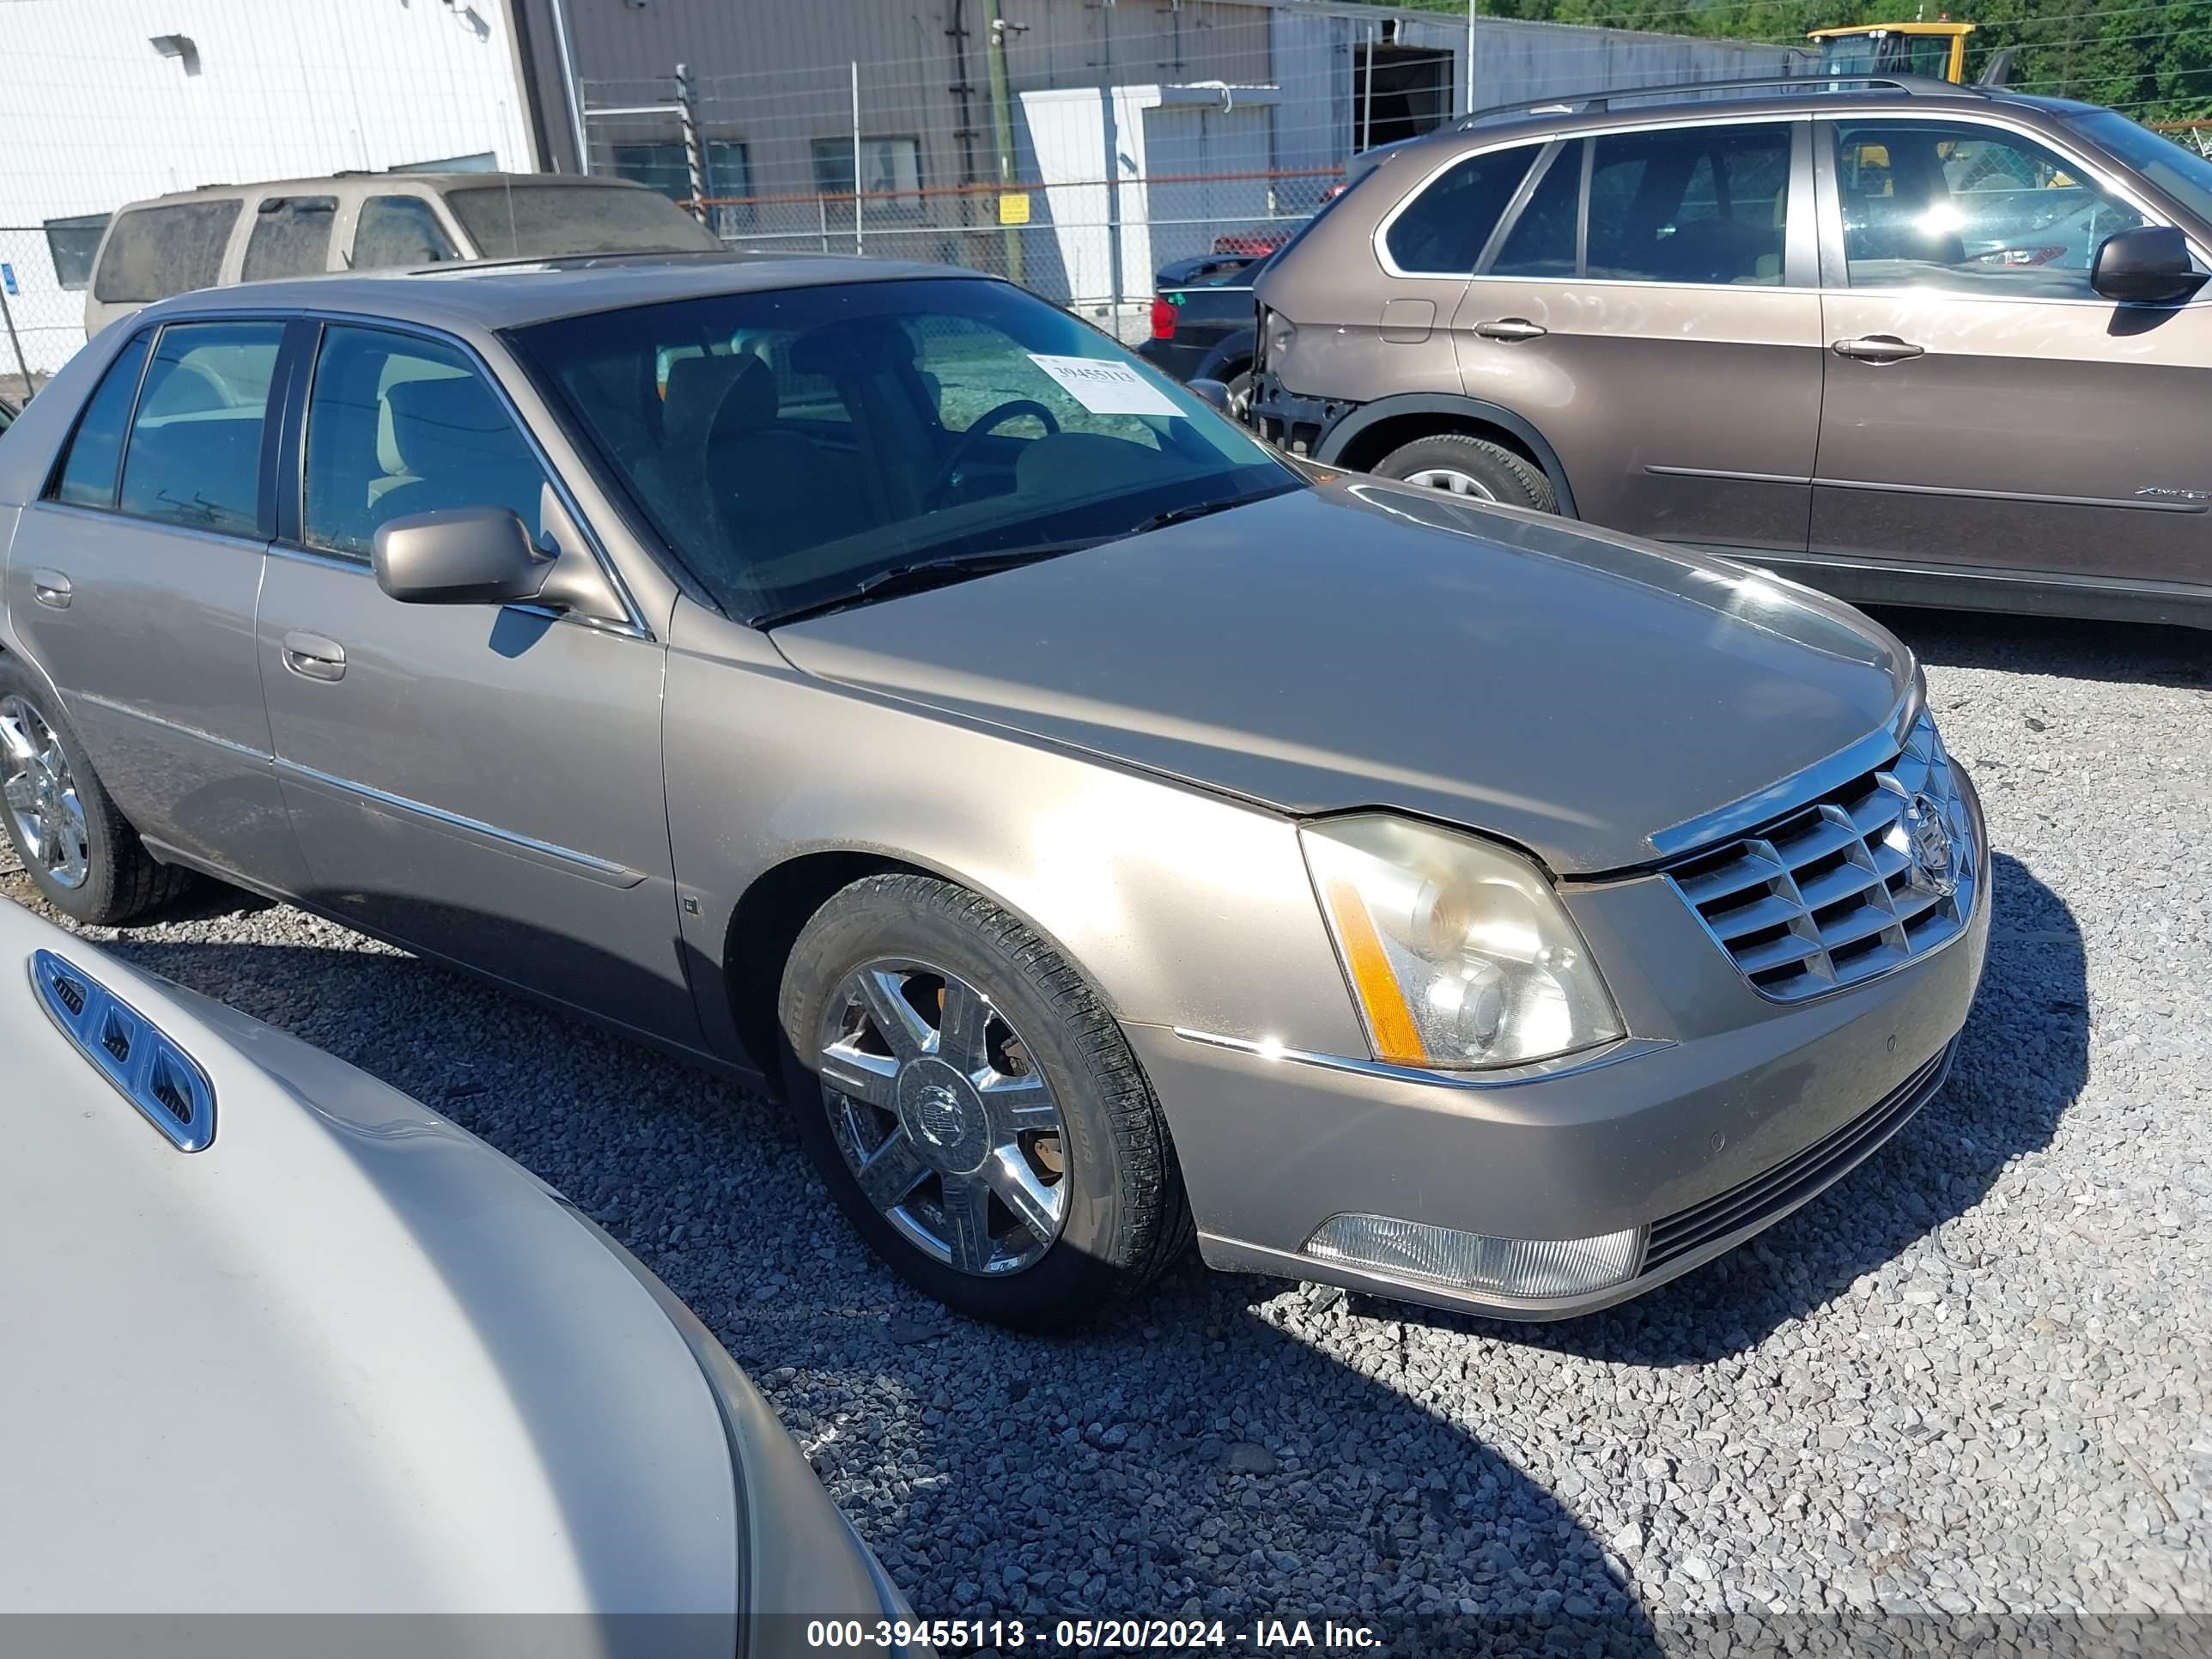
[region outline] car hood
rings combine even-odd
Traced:
[[[774,639],[801,672],[1003,726],[1301,815],[1362,807],[1391,807],[1479,829],[1529,848],[1559,872],[1591,873],[1644,864],[1680,841],[1667,831],[1753,797],[1884,727],[1910,691],[1915,666],[1900,643],[1850,608],[1760,572],[1529,514],[1470,505],[1432,490],[1346,478],[1026,568],[784,626]]]
[[[870,1563],[763,1401],[666,1291],[532,1176],[429,1109],[325,1053],[146,975],[0,900],[0,1251],[8,1501],[0,1504],[0,1612],[650,1614],[637,1652],[726,1656],[738,1649],[737,1609],[789,1613],[788,1574],[763,1555],[802,1549],[819,1595],[854,1617],[882,1613]],[[212,1145],[182,1153],[91,1066],[35,1000],[30,963],[41,948],[121,999],[204,1069],[215,1094]],[[440,1622],[452,1651],[512,1652],[514,1627],[497,1619]],[[592,1620],[532,1626],[550,1653],[591,1635]]]

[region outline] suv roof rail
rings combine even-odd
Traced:
[[[1769,88],[1826,92],[1844,88],[1881,88],[1917,97],[1938,94],[1988,98],[1990,88],[1956,84],[1936,77],[1905,75],[1840,74],[1758,76],[1614,88],[1585,94],[1557,95],[1480,109],[1457,119],[1451,130],[1462,131],[1478,123],[1517,113],[1604,112],[1616,100],[1659,99],[1716,92],[1746,92]]]

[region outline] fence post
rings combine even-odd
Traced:
[[[857,60],[851,60],[852,149],[855,252],[860,255],[865,252],[864,206],[860,102]]]
[[[588,132],[580,90],[579,74],[568,21],[566,0],[550,0],[559,58],[563,93],[577,156],[577,173],[586,175],[592,172]]]
[[[1000,192],[996,211],[1000,219],[1007,264],[1007,276],[1018,285],[1025,281],[1024,247],[1020,228],[1004,224],[1005,200],[1018,176],[1006,58],[1006,24],[1000,14],[1000,0],[989,0],[987,61]]]
[[[708,212],[704,202],[708,191],[703,148],[697,124],[692,88],[687,64],[679,62],[674,70],[678,120],[689,177],[691,212],[702,227],[708,223]]]
[[[8,339],[23,384],[23,398],[26,404],[31,400],[34,391],[27,365],[13,319],[12,310],[8,304],[4,287],[0,287],[0,320],[4,320]]]
[[[1361,100],[1361,117],[1358,149],[1363,152],[1370,147],[1374,70],[1378,30],[1371,25],[1368,27],[1364,87]]]
[[[1479,0],[1468,0],[1468,10],[1465,80],[1466,101],[1464,112],[1472,116],[1476,108],[1476,29]]]

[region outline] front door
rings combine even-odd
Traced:
[[[1821,123],[1828,228],[1823,333],[1830,339],[1811,550],[1837,559],[1984,571],[1993,567],[2068,580],[2204,582],[2212,573],[2212,473],[2198,420],[2212,387],[2212,301],[2168,307],[2117,306],[2089,288],[2094,252],[2106,237],[2148,222],[2145,214],[2099,185],[2086,167],[2037,140],[1996,125],[1963,120],[1855,118]]]
[[[1657,539],[1721,548],[1797,550],[1804,545],[1820,410],[1821,360],[1809,159],[1803,152],[1804,122],[1771,121],[1632,130],[1559,145],[1460,303],[1455,329],[1467,395],[1510,406],[1543,433],[1558,453],[1581,518]]]
[[[396,518],[468,505],[512,507],[535,534],[566,542],[576,534],[508,404],[457,345],[410,333],[332,324],[322,330],[306,409],[298,524],[271,549],[258,639],[279,775],[319,906],[367,928],[663,1037],[696,1042],[696,1024],[681,963],[661,775],[659,720],[665,649],[641,628],[603,626],[532,608],[400,604],[378,587],[368,562],[376,527]]]
[[[101,781],[132,825],[150,842],[261,884],[289,890],[301,872],[273,773],[252,633],[270,520],[264,496],[264,451],[283,327],[276,321],[180,322],[143,331],[122,347],[87,406],[51,489],[22,514],[8,568],[9,611],[33,659],[54,678]],[[12,726],[0,742],[21,743]]]

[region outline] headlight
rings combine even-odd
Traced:
[[[1517,1065],[1586,1048],[1623,1035],[1620,1016],[1577,930],[1542,874],[1529,861],[1491,843],[1409,820],[1370,815],[1323,821],[1300,832],[1309,867],[1377,1059],[1411,1066],[1461,1069]]]

